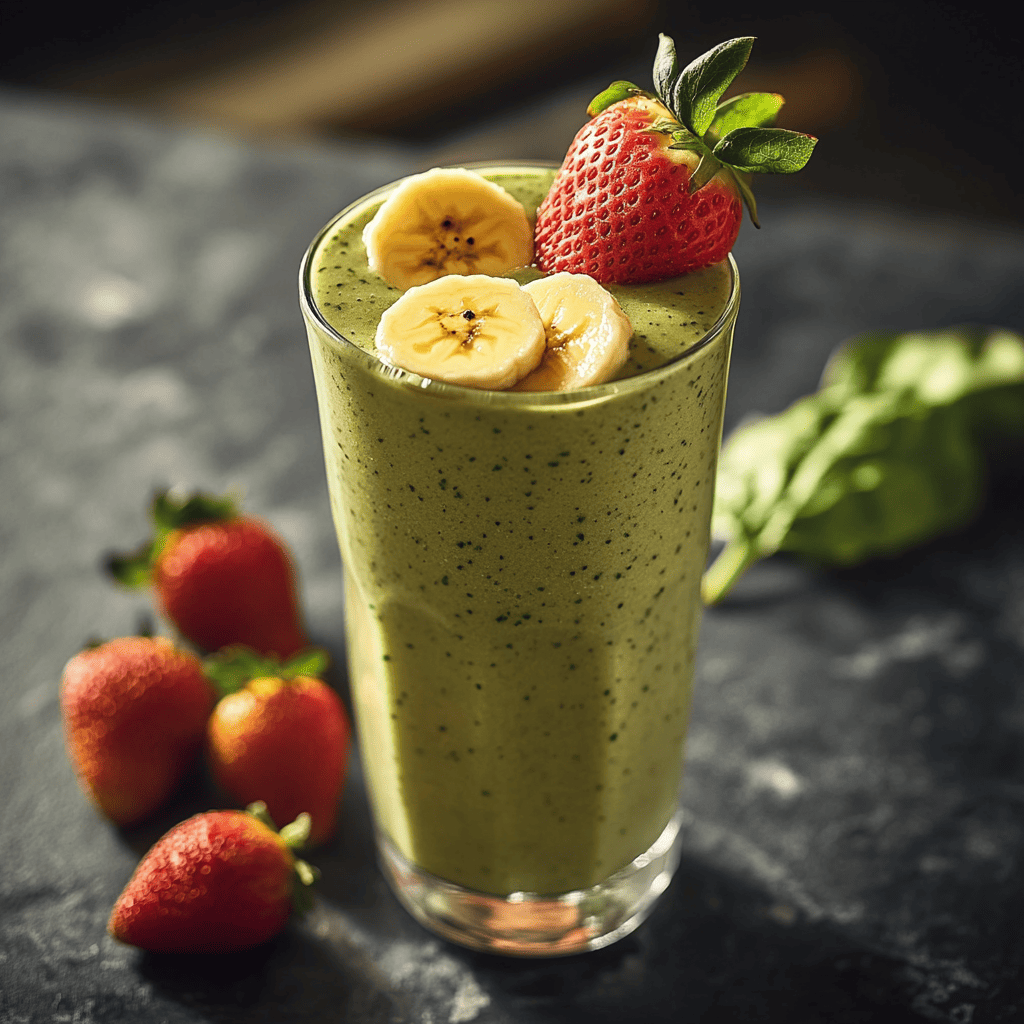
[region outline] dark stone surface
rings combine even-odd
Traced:
[[[338,840],[311,857],[323,870],[318,909],[261,949],[227,957],[153,957],[119,945],[104,933],[110,908],[142,852],[171,824],[217,799],[199,774],[153,822],[129,832],[110,827],[83,800],[64,754],[56,694],[63,663],[90,637],[130,633],[149,604],[106,583],[98,567],[103,552],[143,538],[147,498],[157,485],[244,489],[247,507],[273,521],[297,553],[312,633],[341,660],[339,563],[328,509],[311,375],[295,297],[298,259],[318,226],[366,189],[431,162],[431,153],[396,149],[263,150],[10,94],[0,96],[0,666],[0,1022],[407,1022],[421,1024],[660,1021],[1012,1021],[1024,1014],[1021,859],[1024,800],[1024,552],[1019,474],[1000,472],[987,511],[971,529],[895,560],[837,574],[817,574],[780,558],[756,568],[705,622],[685,796],[687,811],[682,869],[650,920],[632,936],[599,953],[546,962],[517,962],[468,953],[427,936],[395,903],[373,865],[369,818],[355,765]],[[737,249],[744,289],[728,414],[730,426],[752,410],[774,411],[813,387],[829,349],[858,330],[978,321],[1023,328],[1024,234],[863,206],[764,202],[761,233],[745,228]]]

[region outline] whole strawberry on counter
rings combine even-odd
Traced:
[[[592,119],[577,133],[549,192],[538,210],[535,233],[535,259],[542,270],[589,275],[602,283],[643,283],[681,275],[724,260],[736,240],[745,202],[754,225],[758,225],[755,201],[746,178],[749,173],[791,173],[803,168],[817,142],[812,136],[771,127],[784,99],[773,93],[745,93],[720,103],[721,96],[746,64],[754,39],[748,36],[727,41],[680,69],[672,39],[662,34],[654,65],[654,94],[625,81],[616,82],[594,99],[587,111]]]
[[[188,641],[209,652],[234,644],[244,644],[263,653],[285,658],[308,646],[300,615],[293,561],[284,543],[263,520],[241,514],[234,499],[198,494],[182,500],[160,492],[150,506],[155,536],[135,553],[109,558],[108,568],[117,581],[131,588],[153,587],[161,609]]]
[[[288,822],[304,811],[311,815],[310,846],[328,840],[335,830],[339,801],[345,784],[350,730],[347,713],[337,693],[319,678],[327,667],[327,654],[315,648],[284,663],[236,646],[219,653],[205,663],[206,673],[222,695],[210,717],[207,730],[207,759],[216,782],[240,803],[263,800],[274,822]]]
[[[119,825],[129,825],[151,815],[171,795],[199,751],[215,697],[199,659],[163,638],[125,637],[82,651],[68,662],[61,682],[60,703],[68,752],[81,785],[100,810]]]
[[[107,929],[114,938],[151,952],[186,953],[229,952],[249,948],[266,941],[282,929],[293,909],[304,909],[315,874],[308,864],[296,859],[292,851],[304,843],[309,821],[304,816],[277,832],[260,803],[245,810],[209,811],[192,817],[172,828],[145,855],[113,908]]]

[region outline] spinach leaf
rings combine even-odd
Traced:
[[[701,589],[707,604],[721,600],[748,566],[783,549],[823,565],[848,566],[876,557],[894,555],[967,524],[984,501],[985,453],[1009,439],[1024,439],[1024,338],[1005,330],[966,327],[946,331],[903,334],[878,332],[862,336],[838,349],[827,364],[819,392],[799,400],[782,413],[740,426],[727,441],[720,459],[712,525],[715,535],[726,540],[725,548],[705,574]]]

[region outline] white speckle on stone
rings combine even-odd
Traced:
[[[960,639],[967,630],[965,617],[955,612],[929,619],[924,616],[913,616],[901,631],[883,640],[867,644],[852,654],[832,659],[832,672],[841,678],[868,679],[876,676],[889,667],[897,663],[918,661],[932,657],[937,659],[952,677],[961,678],[982,663],[985,655],[984,645],[980,641]]]
[[[160,188],[175,194],[182,190],[192,192],[228,185],[236,181],[243,168],[243,158],[237,147],[230,145],[227,141],[207,136],[192,138],[183,137],[153,165],[154,183]]]
[[[685,751],[687,760],[694,763],[713,760],[717,747],[716,735],[713,730],[701,728],[694,723],[690,728],[686,741]]]
[[[735,871],[757,882],[773,895],[777,902],[791,907],[812,921],[828,919],[844,924],[855,922],[863,917],[864,907],[858,902],[822,904],[809,893],[800,881],[788,870],[786,865],[746,837],[706,819],[699,818],[684,808],[683,833],[684,850],[722,868]]]
[[[159,417],[159,421],[178,421],[188,416],[193,408],[192,394],[180,375],[166,368],[153,367],[136,371],[126,376],[119,382],[116,400],[117,414],[134,422],[140,412]]]
[[[145,288],[130,279],[117,275],[105,275],[84,283],[79,298],[79,307],[84,318],[93,326],[102,330],[113,329],[140,317],[151,309],[152,301]]]
[[[462,1024],[476,1019],[480,1012],[488,1006],[490,1002],[489,996],[483,992],[473,979],[469,979],[468,983],[461,984],[455,994],[448,1020],[450,1024]]]
[[[431,942],[424,945],[415,945],[408,943],[395,943],[383,957],[380,966],[397,986],[413,990],[430,992],[435,1000],[448,993],[448,1024],[466,1024],[476,1019],[480,1012],[490,1004],[490,997],[480,987],[468,969],[443,951],[440,943]]]
[[[792,800],[804,789],[804,782],[790,768],[778,760],[765,759],[750,762],[747,768],[748,785],[757,790],[768,790],[784,800]]]
[[[922,856],[919,862],[919,867],[923,874],[937,874],[947,872],[955,868],[955,863],[948,858],[933,854],[927,854]]]
[[[712,656],[704,659],[700,665],[698,674],[701,684],[715,685],[724,681],[739,667],[740,661],[734,656]]]
[[[969,855],[975,859],[988,860],[999,857],[1002,852],[1000,845],[990,836],[983,833],[975,833],[967,836],[966,848]]]

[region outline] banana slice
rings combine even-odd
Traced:
[[[475,388],[506,390],[538,366],[546,348],[545,327],[532,297],[513,280],[479,275],[449,275],[420,286],[412,287],[381,316],[376,335],[376,347],[383,360],[422,376]]]
[[[546,350],[538,367],[512,388],[518,391],[545,391],[574,389],[614,379],[626,361],[633,332],[632,325],[613,296],[591,277],[578,274],[558,273],[532,282],[523,287],[536,303],[546,330]]]
[[[370,268],[392,285],[404,290],[450,274],[498,275],[530,264],[533,258],[533,231],[522,205],[502,188],[470,170],[437,168],[406,178],[384,202],[362,233]]]

